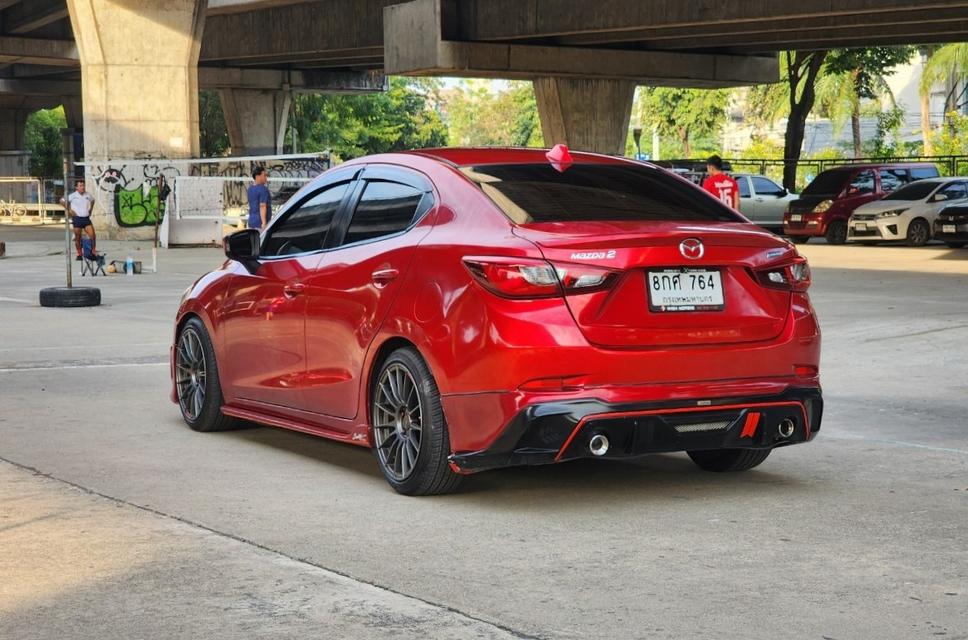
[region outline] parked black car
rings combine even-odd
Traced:
[[[968,244],[968,204],[947,206],[940,213],[935,222],[934,231],[935,238],[943,242],[952,248],[961,248]]]

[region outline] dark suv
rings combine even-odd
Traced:
[[[917,180],[936,177],[940,175],[936,166],[928,163],[906,164],[871,164],[842,166],[823,171],[806,187],[798,199],[790,203],[784,218],[784,233],[797,243],[807,242],[810,238],[824,236],[830,244],[844,244],[847,238],[847,223],[850,216],[857,207],[880,198],[904,185]]]

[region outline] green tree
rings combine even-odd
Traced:
[[[393,77],[387,92],[361,95],[333,95],[305,94],[296,96],[294,112],[289,124],[291,137],[298,142],[298,150],[311,152],[329,150],[339,158],[350,159],[364,155],[394,151],[441,146],[447,144],[447,130],[438,112],[431,107],[440,86],[438,82]]]
[[[63,108],[58,107],[53,109],[36,111],[27,118],[24,136],[24,142],[25,150],[31,154],[29,165],[29,172],[33,177],[48,178],[62,177],[63,173],[63,144],[61,130],[67,126]]]
[[[924,138],[925,154],[930,155],[941,152],[933,147],[935,135],[931,128],[930,115],[930,103],[931,93],[934,87],[940,84],[952,87],[956,86],[956,79],[968,76],[968,43],[955,43],[942,46],[936,49],[927,48],[925,52],[928,58],[923,70],[920,88],[922,109],[922,129]],[[949,91],[945,107],[946,112],[954,111],[957,106],[953,91]]]
[[[705,138],[708,146],[709,138],[718,134],[726,121],[726,110],[731,92],[724,90],[710,90],[667,88],[641,88],[638,93],[638,101],[637,108],[640,122],[648,129],[657,128],[661,137],[674,137],[681,147],[682,157],[689,158],[693,153],[693,141]]]
[[[785,82],[786,95],[789,105],[789,112],[785,135],[783,184],[788,189],[795,190],[797,182],[797,163],[801,157],[806,128],[806,121],[816,102],[816,83],[822,71],[828,52],[823,50],[816,51],[789,51],[781,54],[781,67]]]
[[[442,96],[445,117],[449,130],[449,143],[455,146],[512,146],[516,147],[543,146],[543,141],[533,86],[529,81],[510,81],[505,89],[495,90],[492,82],[472,80],[462,82]]]
[[[223,111],[218,93],[212,90],[202,90],[199,95],[200,135],[200,149],[202,157],[215,157],[224,155],[229,147],[229,139]]]

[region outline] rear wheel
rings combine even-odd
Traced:
[[[805,244],[809,242],[811,236],[789,236],[789,240],[795,244]]]
[[[828,244],[837,245],[845,244],[847,239],[848,231],[846,222],[842,220],[837,220],[830,223],[825,235]]]
[[[706,471],[717,472],[735,472],[748,470],[757,466],[767,459],[772,449],[724,449],[719,450],[687,451],[689,456],[697,466]]]
[[[967,243],[963,242],[945,242],[946,246],[953,249],[960,249],[965,247]]]
[[[909,224],[907,232],[907,245],[913,247],[920,247],[926,245],[931,238],[931,230],[927,222],[923,219],[917,218]]]
[[[179,404],[184,421],[195,431],[208,432],[228,430],[238,426],[238,421],[222,413],[223,400],[214,349],[204,324],[199,318],[193,317],[187,321],[179,334],[175,355],[175,386]]]
[[[444,494],[453,491],[462,478],[450,468],[448,457],[450,453],[449,433],[442,410],[438,388],[428,367],[414,348],[404,348],[393,352],[380,369],[372,392],[371,411],[374,450],[382,472],[391,486],[401,494],[417,496]]]

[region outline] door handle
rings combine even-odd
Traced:
[[[293,283],[287,284],[283,287],[283,292],[286,297],[291,299],[297,297],[305,291],[305,285],[301,283]]]
[[[372,279],[375,285],[379,288],[386,287],[390,282],[399,276],[399,270],[392,268],[388,268],[375,271],[372,274]]]

